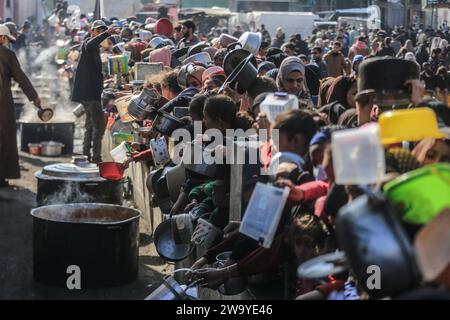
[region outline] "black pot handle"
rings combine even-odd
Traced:
[[[229,51],[233,50],[237,47],[235,46],[240,46],[242,49],[242,45],[238,42],[235,42],[230,44],[225,48]]]

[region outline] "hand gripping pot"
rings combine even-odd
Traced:
[[[382,194],[369,194],[360,197],[340,210],[336,228],[338,241],[346,256],[351,267],[359,282],[372,298],[381,298],[401,293],[413,288],[418,284],[420,276],[413,252],[412,246],[394,211],[389,202],[387,202]],[[376,266],[375,271],[380,278],[381,288],[369,288],[368,286],[375,283],[370,278],[374,272],[367,272],[371,266]]]
[[[250,55],[250,52],[244,49],[235,49],[228,53],[225,57],[223,63],[223,68],[225,72],[225,73],[228,77],[238,65]],[[252,55],[251,62],[255,67],[256,69],[258,65],[257,62],[256,57]]]
[[[220,90],[222,93],[226,85],[227,85],[231,88],[236,90],[239,94],[243,94],[252,86],[256,79],[258,74],[258,70],[251,62],[254,57],[250,55],[240,63],[233,71],[228,77],[224,84]]]
[[[191,240],[194,229],[194,224],[193,226],[192,218],[190,214],[181,214],[171,218],[171,225],[175,243],[178,244],[187,244],[191,243]]]
[[[223,234],[222,230],[216,227],[209,222],[201,218],[198,220],[198,224],[192,236],[192,242],[198,246],[207,249],[211,248],[215,243]]]

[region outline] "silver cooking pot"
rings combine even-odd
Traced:
[[[73,114],[78,118],[79,118],[85,114],[85,109],[83,105],[84,104],[80,104],[73,110]]]
[[[47,141],[49,142],[42,142],[41,144],[42,148],[41,151],[41,155],[46,156],[54,157],[62,155],[62,151],[64,147],[64,144],[59,142],[51,141]]]
[[[207,52],[200,52],[189,57],[183,61],[183,65],[185,65],[191,63],[203,65],[203,66],[207,67],[213,64],[213,63],[210,56]]]
[[[242,45],[242,48],[252,53],[252,54],[257,55],[262,43],[262,37],[261,33],[250,32],[246,32],[239,38],[238,42]]]

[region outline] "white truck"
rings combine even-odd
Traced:
[[[234,25],[241,25],[244,30],[249,31],[254,31],[264,25],[269,32],[272,38],[274,37],[277,28],[281,26],[287,38],[292,34],[301,34],[304,38],[312,33],[314,26],[314,21],[319,19],[319,16],[309,12],[273,12],[255,11],[248,13],[237,13],[229,19],[230,30],[233,30]]]

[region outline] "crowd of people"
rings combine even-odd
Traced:
[[[291,190],[270,249],[262,247],[258,242],[239,232],[239,222],[230,220],[231,164],[220,165],[215,175],[207,176],[188,171],[177,200],[172,203],[168,212],[173,219],[183,219],[188,213],[196,230],[220,230],[208,245],[204,244],[205,233],[193,232],[192,241],[205,252],[196,258],[189,276],[210,288],[217,288],[231,278],[246,277],[262,273],[271,273],[278,279],[279,299],[334,299],[353,300],[374,298],[365,283],[352,270],[317,280],[297,278],[295,272],[298,266],[313,258],[342,249],[337,228],[340,209],[365,195],[364,189],[353,185],[340,185],[336,183],[333,161],[333,137],[335,133],[356,128],[364,128],[373,123],[386,111],[427,107],[434,111],[439,127],[450,127],[450,110],[447,106],[448,86],[448,69],[450,61],[449,34],[441,31],[396,28],[391,31],[335,28],[327,30],[318,30],[304,38],[298,34],[286,38],[280,27],[272,39],[263,25],[259,30],[260,43],[249,51],[235,65],[226,58],[242,48],[230,48],[245,32],[239,27],[208,39],[197,33],[196,26],[192,21],[183,21],[168,32],[150,19],[142,25],[135,17],[121,19],[112,17],[94,21],[88,15],[81,15],[80,29],[64,29],[68,55],[58,67],[64,75],[73,70],[72,100],[83,104],[87,113],[84,152],[92,162],[101,163],[101,142],[106,129],[105,110],[117,123],[124,119],[114,105],[114,100],[125,96],[134,97],[137,93],[132,93],[133,73],[108,75],[105,66],[111,57],[126,56],[130,69],[142,62],[162,64],[162,71],[147,78],[143,87],[151,90],[159,97],[143,119],[133,119],[140,126],[150,126],[161,113],[173,115],[175,108],[185,107],[188,115],[178,119],[184,129],[192,133],[195,121],[203,124],[203,130],[214,129],[224,133],[232,129],[278,132],[279,143],[273,145],[270,138],[261,145],[262,166],[269,167],[276,158],[279,163],[273,175],[253,176],[242,185],[242,202],[246,208],[257,183],[270,184]],[[409,172],[438,163],[450,163],[450,141],[448,136],[425,136],[418,140],[384,145],[386,175],[381,185]],[[273,121],[260,109],[263,102],[275,92],[297,97],[298,107],[280,114]],[[141,161],[155,168],[154,150],[148,145],[131,143],[133,150],[123,165]],[[227,77],[247,58],[247,64],[253,64],[258,74],[246,82],[227,81]],[[203,269],[206,265],[214,263],[217,254],[232,251],[228,261],[218,270]],[[448,278],[431,285],[437,295],[448,296],[448,291],[438,291],[439,284],[450,285]],[[153,190],[151,203],[156,207],[165,195]],[[57,32],[63,29],[65,21],[60,7],[60,24],[48,26]],[[423,223],[408,231],[409,241],[413,242]],[[104,89],[107,84],[115,90],[112,97],[105,99]],[[170,136],[154,130],[147,134],[152,138]],[[407,289],[411,290],[430,285],[420,281]],[[399,287],[400,292],[387,292],[387,296],[406,293],[406,289]],[[197,61],[194,56],[200,53],[208,53]],[[174,162],[168,161],[163,167],[174,167]]]

